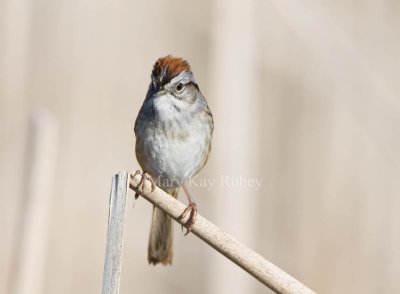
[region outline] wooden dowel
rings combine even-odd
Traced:
[[[242,244],[198,213],[192,232],[197,236],[229,259],[235,263],[261,282],[277,293],[294,294],[310,294],[314,292],[282,270],[246,246]],[[172,218],[183,225],[187,220],[188,216],[180,220],[179,217],[185,209],[185,205],[157,187],[151,193],[151,183],[147,180],[144,181],[144,188],[138,186],[141,180],[141,175],[130,175],[130,188],[141,194],[141,196],[165,212]]]

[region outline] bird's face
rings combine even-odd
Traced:
[[[152,72],[152,80],[150,84],[146,99],[153,104],[155,109],[159,114],[168,113],[169,116],[182,115],[198,110],[201,105],[200,101],[202,97],[198,86],[195,81],[189,66],[183,59],[167,56],[157,61]]]

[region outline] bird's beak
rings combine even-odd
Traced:
[[[163,96],[167,94],[167,91],[162,89],[163,90],[160,90],[153,94],[153,97],[156,98]]]

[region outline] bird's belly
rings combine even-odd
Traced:
[[[199,134],[185,138],[176,138],[172,139],[165,136],[156,136],[151,140],[146,140],[146,141],[143,147],[145,167],[146,171],[156,178],[159,185],[163,187],[175,187],[180,186],[189,180],[201,167],[204,163],[208,151],[208,147],[206,137]]]

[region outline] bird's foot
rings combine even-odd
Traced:
[[[155,189],[155,185],[154,181],[150,175],[148,173],[144,172],[141,174],[141,172],[142,171],[138,170],[131,176],[132,180],[135,176],[139,175],[142,175],[142,176],[141,179],[136,187],[132,187],[136,189],[140,187],[141,187],[142,190],[144,190],[145,184],[145,180],[146,180],[150,181],[151,185],[151,191],[152,193]],[[136,192],[135,193],[135,199],[137,199],[139,197],[140,193]]]
[[[192,202],[190,202],[188,206],[188,208],[187,206],[181,215],[180,215],[178,219],[182,219],[185,218],[189,213],[189,217],[188,219],[185,223],[184,225],[187,229],[185,236],[191,232],[194,224],[196,220],[197,214],[197,208],[196,203]],[[183,225],[182,228],[183,230]]]

